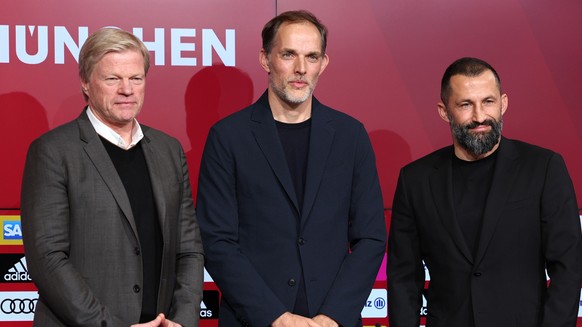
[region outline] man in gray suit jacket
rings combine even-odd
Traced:
[[[489,64],[477,58],[461,58],[449,66],[441,81],[441,101],[437,108],[441,118],[451,126],[453,145],[438,150],[404,167],[401,171],[394,199],[389,241],[387,269],[388,279],[389,317],[390,327],[418,327],[425,277],[423,259],[431,275],[427,295],[428,314],[426,320],[426,327],[520,327],[574,327],[576,323],[582,276],[582,244],[578,208],[573,186],[562,157],[555,152],[522,142],[501,137],[502,117],[508,106],[508,96],[502,92],[499,76]],[[545,269],[550,278],[548,284]]]
[[[79,72],[83,93],[88,104],[78,118],[45,134],[31,144],[26,162],[22,188],[21,211],[25,252],[30,273],[40,293],[34,319],[35,326],[152,326],[197,326],[203,283],[203,252],[191,192],[185,156],[177,140],[161,132],[139,124],[135,118],[142,108],[146,76],[149,66],[149,53],[144,44],[130,33],[114,28],[104,28],[91,35],[84,44],[79,56]]]

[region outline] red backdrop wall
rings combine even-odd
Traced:
[[[201,151],[210,125],[219,119],[253,102],[267,87],[267,77],[258,64],[261,27],[276,13],[292,9],[309,9],[319,16],[330,30],[328,49],[330,64],[322,77],[315,94],[321,101],[356,117],[366,125],[375,149],[388,216],[399,167],[451,142],[448,126],[436,115],[440,78],[447,65],[461,56],[477,56],[490,62],[501,76],[503,88],[510,98],[504,122],[504,135],[551,148],[564,156],[578,195],[578,203],[582,203],[582,113],[578,103],[582,83],[582,2],[569,0],[544,1],[540,0],[449,0],[437,1],[261,0],[235,1],[231,0],[119,1],[106,0],[90,2],[47,0],[43,2],[23,0],[4,4],[0,13],[0,219],[4,224],[4,237],[0,242],[0,263],[5,260],[7,269],[15,268],[14,255],[22,253],[21,241],[10,239],[19,233],[16,222],[19,211],[20,182],[26,150],[30,142],[42,133],[78,116],[84,104],[76,71],[78,48],[87,34],[103,26],[117,26],[141,35],[152,51],[152,67],[148,76],[146,103],[138,120],[177,137],[186,149],[194,187],[196,183]],[[27,295],[35,290],[32,283],[24,281],[8,281],[4,277],[0,282],[0,299]],[[0,326],[30,326],[31,322],[13,322],[28,319],[26,314],[2,313],[0,309]],[[382,293],[371,299],[371,315],[382,315]],[[385,317],[365,318],[367,324],[387,324]],[[379,291],[386,286],[385,277],[380,274],[375,287]],[[203,326],[215,325],[215,319],[204,319]],[[210,291],[217,289],[210,281],[205,287]]]

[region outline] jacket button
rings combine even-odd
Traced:
[[[476,277],[479,277],[483,274],[480,272],[475,272],[473,275]]]
[[[133,250],[135,250],[135,254],[139,256],[141,252],[140,251],[139,247],[137,247]]]
[[[296,284],[296,283],[295,279],[292,278],[288,280],[288,285],[291,286],[295,286]]]
[[[141,289],[139,285],[134,285],[133,288],[134,293],[139,293]]]
[[[299,238],[298,240],[298,244],[300,245],[304,245],[305,243],[305,239],[303,238]]]

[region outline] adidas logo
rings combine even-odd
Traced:
[[[200,319],[218,319],[219,311],[219,291],[215,290],[203,290],[203,297],[200,304],[201,308],[199,313]]]
[[[4,280],[8,282],[33,282],[29,275],[26,262],[26,258],[23,256],[12,268],[8,269],[8,272],[4,276]]]
[[[200,316],[202,319],[206,319],[213,318],[213,311],[209,309],[208,308],[204,302],[205,301],[201,301],[201,305]]]

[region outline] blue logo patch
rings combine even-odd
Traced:
[[[3,221],[3,239],[6,240],[22,240],[22,232],[21,225],[20,221]]]

